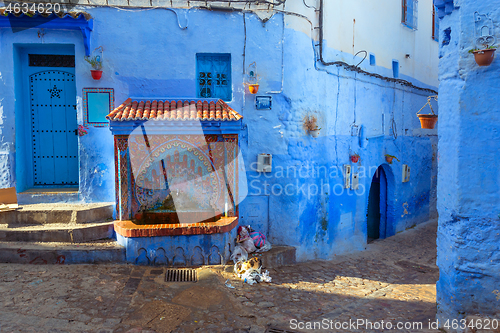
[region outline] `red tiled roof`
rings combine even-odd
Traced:
[[[229,121],[236,121],[242,118],[240,114],[231,108],[222,100],[213,101],[201,100],[182,100],[160,101],[162,100],[133,101],[129,98],[105,117],[108,119],[114,121],[146,120],[150,119],[159,120],[206,120]]]

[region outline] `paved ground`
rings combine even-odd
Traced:
[[[320,325],[325,330],[315,329],[320,332],[380,332],[392,322],[394,332],[440,332],[427,329],[434,320],[436,309],[435,284],[438,278],[435,241],[437,223],[430,222],[382,241],[377,241],[369,245],[367,251],[339,257],[331,261],[313,261],[271,270],[272,283],[263,283],[251,286],[243,283],[226,271],[228,267],[198,268],[199,279],[198,283],[166,283],[163,268],[122,265],[34,265],[0,264],[0,332],[236,332],[264,332],[269,328],[277,328],[273,332],[301,332],[310,325]],[[396,328],[397,322],[408,325],[422,323],[423,329]],[[223,285],[227,278],[235,288],[231,289]],[[357,328],[352,323],[360,323]]]

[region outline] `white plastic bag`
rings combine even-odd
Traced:
[[[240,243],[240,247],[241,246],[245,249],[247,253],[251,253],[256,251],[256,248],[252,239],[250,238],[248,238]]]
[[[265,252],[271,250],[272,246],[270,242],[266,240],[265,244],[260,248],[255,251],[258,253]]]
[[[247,251],[242,247],[243,246],[237,245],[234,250],[230,258],[235,264],[238,261],[245,261],[248,259],[248,255]]]

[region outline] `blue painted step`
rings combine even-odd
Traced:
[[[42,204],[20,205],[18,210],[14,211],[0,213],[0,224],[16,225],[21,224],[33,225],[38,224],[65,223],[70,224],[87,223],[91,223],[108,220],[112,220],[113,208],[113,203],[76,204],[58,203],[54,203],[46,204]]]
[[[125,248],[112,241],[99,241],[80,244],[56,243],[46,243],[16,242],[0,242],[0,262],[5,263],[34,264],[86,264],[109,263],[118,263],[125,262]]]
[[[0,241],[20,242],[60,242],[77,243],[110,238],[114,236],[114,229],[113,222],[100,222],[98,223],[74,224],[57,224],[35,225],[26,225],[22,224],[10,225],[0,225]]]

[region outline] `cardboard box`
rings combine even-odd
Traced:
[[[12,188],[8,188],[0,189],[0,212],[5,211],[9,211],[18,209],[17,196],[16,188],[14,187],[10,187]]]

